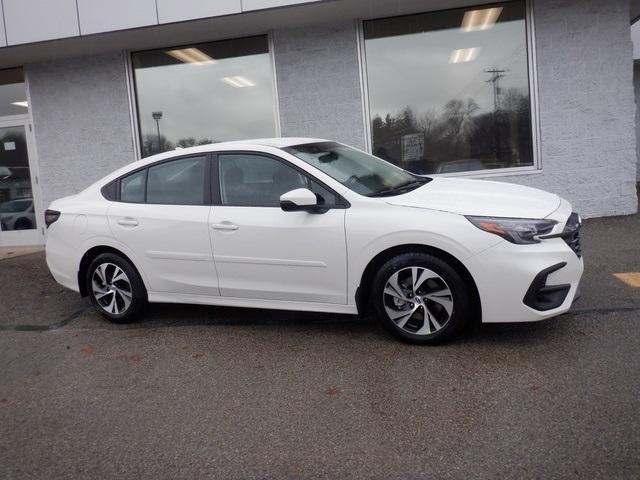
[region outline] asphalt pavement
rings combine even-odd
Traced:
[[[567,478],[640,479],[640,290],[621,282],[613,273],[640,272],[640,216],[586,220],[583,235],[586,269],[582,286],[583,296],[570,313],[538,324],[473,325],[457,341],[438,347],[417,347],[399,343],[376,324],[358,317],[290,312],[175,305],[153,305],[143,323],[125,326],[109,325],[92,311],[87,300],[56,285],[47,272],[42,253],[0,260],[0,478],[237,479],[369,478],[376,479]]]

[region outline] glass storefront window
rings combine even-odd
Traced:
[[[27,99],[25,82],[22,68],[14,68],[10,69],[0,70],[0,116],[21,115],[29,113],[29,109]]]
[[[528,65],[527,38],[524,0],[490,5],[365,21],[364,28],[372,144],[372,153],[418,174],[450,173],[529,166],[534,165]]]
[[[0,128],[0,231],[23,230],[31,230],[36,228],[36,222],[30,172],[28,152],[24,126]]]
[[[132,53],[142,154],[143,157],[175,148],[222,141],[275,136],[276,131],[275,124],[272,71],[267,35]]]

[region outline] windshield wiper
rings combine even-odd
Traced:
[[[369,194],[366,196],[373,197],[378,197],[395,195],[413,190],[431,181],[431,178],[422,178],[410,181],[391,188],[380,190]]]

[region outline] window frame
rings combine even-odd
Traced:
[[[527,166],[492,169],[489,173],[485,170],[476,170],[464,172],[446,173],[434,173],[426,175],[415,174],[419,176],[440,177],[460,177],[483,178],[538,174],[542,173],[543,169],[541,151],[541,140],[539,111],[536,46],[534,4],[536,0],[523,0],[525,4],[525,33],[526,37],[530,114],[531,118],[532,150],[533,165]],[[385,17],[376,17],[360,18],[356,20],[356,34],[359,70],[360,87],[364,125],[365,151],[373,155],[373,144],[368,83],[368,73],[364,32],[364,22],[379,20],[387,18],[410,17],[416,15],[433,13],[477,7],[485,7],[508,3],[512,0],[476,3],[467,6],[421,11]]]
[[[328,185],[320,180],[312,174],[295,164],[277,155],[265,152],[245,150],[212,151],[211,174],[212,196],[213,206],[228,207],[263,208],[282,208],[279,206],[251,205],[234,205],[222,203],[219,169],[220,167],[218,155],[248,155],[261,156],[269,158],[279,162],[293,169],[298,173],[302,175],[310,181],[315,182],[335,196],[336,200],[336,205],[322,205],[323,210],[342,209],[348,209],[351,205],[345,198]]]
[[[250,150],[223,150],[221,151],[209,151],[179,155],[153,162],[129,171],[101,187],[100,192],[107,201],[130,204],[156,206],[161,205],[184,206],[188,207],[211,206],[245,207],[252,208],[280,208],[280,206],[259,206],[237,205],[226,205],[222,203],[221,196],[218,155],[230,155],[234,154],[264,156],[280,162],[292,168],[309,180],[315,182],[327,190],[336,197],[337,204],[326,206],[326,210],[350,208],[351,204],[344,196],[309,172],[295,164],[277,155],[265,152]],[[162,204],[146,202],[147,191],[148,169],[157,165],[177,160],[206,156],[204,179],[205,187],[205,201],[202,205],[180,204]],[[147,170],[145,181],[145,203],[121,201],[121,180],[143,170]]]
[[[213,43],[221,41],[229,41],[262,36],[266,36],[268,48],[269,62],[272,80],[272,93],[273,111],[275,131],[275,137],[280,137],[282,136],[277,79],[277,72],[274,51],[274,46],[272,30],[258,32],[254,34],[241,36],[235,35],[226,36],[183,44],[164,44],[156,47],[134,50],[123,50],[123,57],[129,106],[130,120],[134,154],[134,161],[142,160],[142,133],[140,127],[140,120],[138,108],[138,95],[133,64],[133,54],[148,51],[164,49],[176,49],[188,47],[200,43]]]
[[[140,205],[163,206],[180,206],[191,207],[212,206],[212,183],[211,179],[212,159],[212,152],[201,152],[174,156],[169,158],[156,161],[132,170],[105,185],[101,189],[101,193],[107,200],[120,203]],[[205,167],[203,177],[203,202],[199,204],[165,203],[151,203],[147,202],[147,196],[148,172],[150,168],[174,161],[192,158],[199,158],[204,156]],[[144,192],[144,202],[135,202],[125,201],[121,199],[121,181],[130,176],[140,172],[141,171],[146,171],[145,175]]]

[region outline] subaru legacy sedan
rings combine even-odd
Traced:
[[[553,194],[522,186],[480,180],[420,177],[364,152],[336,142],[302,138],[276,138],[206,145],[158,154],[122,168],[77,194],[54,201],[45,213],[48,229],[46,251],[49,270],[60,284],[90,298],[97,311],[114,323],[138,320],[149,301],[371,315],[402,341],[431,345],[451,338],[474,318],[486,322],[526,322],[546,319],[567,312],[576,296],[583,269],[579,233],[581,221],[568,202]]]

